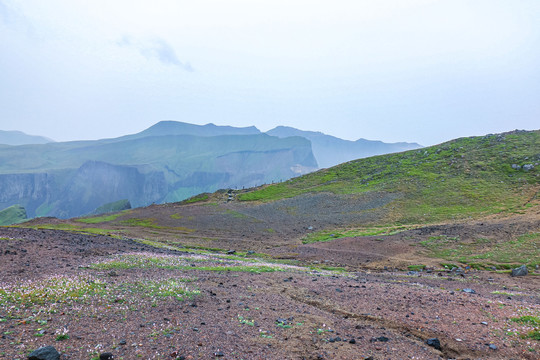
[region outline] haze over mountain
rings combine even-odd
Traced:
[[[114,204],[121,200],[129,201],[131,207],[139,207],[154,203],[175,202],[203,192],[212,192],[222,188],[241,188],[281,181],[313,171],[320,167],[326,167],[357,158],[418,147],[420,145],[407,143],[389,144],[361,139],[355,142],[347,141],[323,134],[280,127],[263,134],[255,126],[241,128],[208,124],[203,126],[173,121],[162,121],[141,132],[116,138],[88,141],[61,142],[15,146],[0,145],[0,209],[15,205],[23,206],[30,218],[38,216],[73,217],[95,212],[97,208],[115,209]]]
[[[311,140],[313,153],[321,169],[329,167],[353,160],[372,156],[414,149],[423,147],[416,143],[398,142],[400,143],[385,143],[381,141],[376,141],[361,139],[354,141],[345,140],[319,132],[308,131],[304,131],[285,126],[279,126],[265,133],[282,138],[293,136],[300,136]]]
[[[42,144],[49,143],[54,141],[48,138],[40,136],[29,135],[20,131],[6,131],[0,130],[0,144],[11,145],[15,146],[19,145],[32,144]]]

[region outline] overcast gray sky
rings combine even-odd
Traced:
[[[212,122],[219,125],[255,126],[264,131],[279,125],[319,131],[351,140],[363,138],[387,141],[409,141],[429,145],[458,137],[521,129],[540,129],[540,0],[227,0],[155,0],[151,1],[119,0],[0,0],[0,130],[18,130],[59,140],[90,139],[119,136],[140,131],[161,120],[174,120],[202,124]]]

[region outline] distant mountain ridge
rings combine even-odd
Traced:
[[[219,126],[212,123],[204,125],[199,125],[174,121],[161,121],[143,131],[132,135],[128,135],[118,138],[122,140],[146,137],[151,136],[180,135],[189,135],[206,137],[228,135],[256,135],[261,133],[255,126],[245,127]]]
[[[42,144],[54,142],[54,141],[48,138],[41,136],[29,135],[23,132],[19,131],[6,131],[0,130],[0,144],[15,146],[21,145],[36,144]]]
[[[282,127],[263,133],[253,126],[247,127],[218,126],[213,124],[197,125],[172,121],[162,121],[141,132],[116,138],[86,141],[53,142],[20,146],[0,146],[0,210],[16,204],[23,206],[29,218],[40,216],[51,216],[66,218],[92,213],[104,205],[122,200],[128,201],[134,208],[154,203],[177,202],[203,192],[212,192],[224,188],[241,188],[282,181],[311,172],[319,168],[377,153],[400,151],[405,147],[418,144],[392,144],[363,140],[351,142],[323,134]]]
[[[284,126],[279,126],[265,133],[282,138],[292,136],[300,136],[310,140],[312,144],[312,149],[320,168],[327,168],[349,161],[372,156],[421,148],[422,146],[416,143],[399,142],[397,143],[385,143],[381,141],[376,141],[361,139],[354,141],[345,140],[319,132],[306,131]]]

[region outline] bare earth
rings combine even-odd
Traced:
[[[321,264],[347,267],[348,271],[331,272],[327,270],[271,263],[241,261],[221,255],[203,255],[151,247],[125,238],[85,235],[54,230],[0,228],[0,294],[12,294],[26,285],[37,287],[51,279],[77,279],[84,284],[99,284],[103,292],[96,296],[25,306],[13,299],[0,306],[0,359],[26,359],[27,353],[44,345],[53,345],[62,355],[62,359],[92,359],[107,351],[117,359],[502,359],[540,359],[540,341],[520,337],[533,329],[530,325],[513,322],[511,318],[527,315],[540,316],[540,275],[512,278],[507,274],[473,270],[464,274],[436,269],[430,272],[408,273],[401,265],[414,262],[410,242],[432,234],[459,232],[462,238],[485,231],[487,236],[538,229],[538,217],[509,220],[496,220],[412,230],[385,238],[382,242],[372,237],[340,239],[332,242],[303,245],[291,233],[306,231],[301,227],[294,228],[288,224],[264,233],[267,226],[256,220],[256,210],[251,210],[254,228],[235,228],[233,223],[205,223],[208,234],[224,232],[223,227],[231,227],[227,238],[217,236],[211,242],[216,247],[264,251],[275,256],[294,257],[306,265]],[[137,291],[135,285],[145,281],[163,282],[172,279],[185,281],[186,288],[196,292],[182,299],[172,296],[153,296]],[[185,268],[150,265],[136,268],[99,268],[94,265],[127,258],[160,259],[185,264]],[[267,266],[279,271],[265,272],[231,271],[209,271],[211,266]],[[426,344],[426,339],[440,339],[440,351]],[[260,242],[265,233],[274,242]],[[187,226],[179,221],[172,226]],[[182,221],[190,221],[187,212]],[[312,223],[308,218],[303,227]]]

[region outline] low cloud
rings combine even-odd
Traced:
[[[173,47],[168,44],[165,40],[158,38],[143,42],[135,40],[129,36],[125,36],[117,42],[117,45],[123,47],[131,47],[136,49],[143,56],[148,59],[156,59],[166,65],[178,67],[190,72],[195,71],[188,62],[183,62],[179,60]]]

